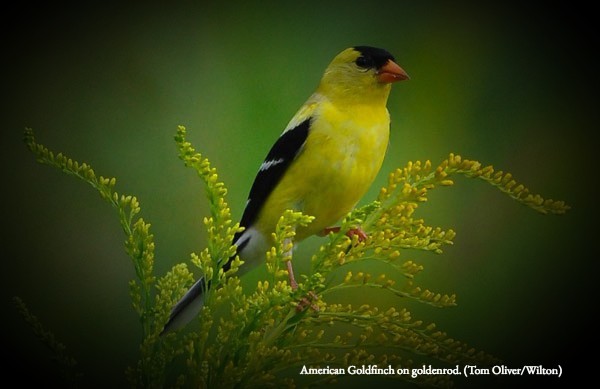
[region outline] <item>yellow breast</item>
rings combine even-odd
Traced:
[[[309,134],[306,145],[267,200],[257,222],[264,231],[273,231],[279,217],[287,209],[299,210],[316,218],[310,225],[297,231],[297,241],[319,232],[335,223],[352,209],[368,189],[376,176],[382,164],[387,147],[389,136],[389,115],[385,106],[360,105],[339,107],[322,100],[318,109],[314,111]]]

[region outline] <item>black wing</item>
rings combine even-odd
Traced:
[[[241,220],[240,225],[247,228],[252,225],[268,197],[279,182],[285,172],[302,149],[307,139],[311,120],[307,119],[294,128],[283,133],[272,147],[261,166],[250,191],[247,204]],[[195,315],[204,304],[203,295],[210,286],[211,282],[202,278],[197,281],[172,310],[169,320],[163,329],[161,335],[185,324],[190,320],[189,316]],[[240,252],[249,242],[249,237],[242,242],[237,242],[243,232],[235,234],[233,242],[238,244],[237,251]],[[235,256],[231,256],[223,266],[223,271],[228,271]]]
[[[302,149],[307,139],[310,125],[310,119],[307,119],[294,128],[283,133],[272,147],[261,166],[252,186],[249,194],[247,204],[240,222],[240,225],[247,228],[253,224],[257,216],[267,199],[295,158]],[[234,241],[238,239],[240,234],[236,234]]]

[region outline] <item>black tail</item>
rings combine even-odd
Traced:
[[[200,278],[186,293],[172,309],[169,319],[160,334],[161,335],[183,327],[196,316],[197,316],[204,304],[204,299],[206,291],[210,286],[210,280],[207,286],[204,278]]]
[[[211,281],[205,282],[204,278],[200,278],[186,293],[173,308],[171,312],[168,320],[160,334],[161,335],[177,329],[181,328],[191,321],[200,311],[204,304],[205,293],[210,287]],[[231,268],[231,263],[240,252],[245,248],[251,237],[247,237],[242,241],[238,243],[243,233],[236,233],[233,241],[237,246],[237,250],[236,255],[230,257],[226,263],[221,267],[225,273]]]

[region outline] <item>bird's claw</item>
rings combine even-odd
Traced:
[[[340,227],[338,226],[334,227],[329,227],[325,228],[320,232],[316,235],[321,236],[326,236],[330,234],[331,233],[337,233],[340,231]]]
[[[303,297],[297,305],[295,310],[299,313],[304,311],[308,306],[316,312],[320,311],[319,310],[319,307],[316,302],[318,300],[318,296],[312,291],[309,291],[307,296]]]
[[[357,236],[358,238],[358,242],[362,242],[366,240],[369,236],[359,227],[355,228],[352,228],[348,230],[345,234],[347,236],[352,240],[353,236]],[[323,229],[318,235],[321,236],[326,236],[331,233],[337,233],[342,229],[338,226],[335,227],[328,227]]]
[[[363,231],[360,227],[355,227],[357,228],[352,228],[346,231],[346,236],[351,239],[354,235],[358,236],[358,241],[361,242],[365,241],[368,237],[367,233]],[[340,231],[340,227],[327,227],[317,234],[319,236],[326,236],[330,234],[336,234]]]
[[[351,228],[346,232],[346,236],[348,236],[352,240],[353,236],[357,236],[358,240],[358,242],[362,242],[366,240],[368,237],[366,233],[360,228]]]

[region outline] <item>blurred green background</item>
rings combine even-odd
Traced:
[[[135,275],[123,248],[123,236],[113,210],[91,188],[55,170],[36,164],[22,143],[22,128],[33,127],[40,143],[91,164],[98,174],[117,177],[117,191],[139,196],[143,217],[151,223],[156,243],[156,268],[159,275],[204,246],[202,219],[207,211],[201,181],[177,159],[173,138],[177,124],[187,125],[191,142],[212,161],[230,190],[229,199],[235,218],[240,217],[250,185],[264,156],[293,114],[314,89],[325,67],[337,52],[357,44],[387,48],[412,78],[394,86],[388,105],[392,118],[391,142],[382,172],[364,201],[372,200],[391,169],[417,159],[438,163],[452,151],[511,172],[533,191],[551,198],[566,200],[573,208],[566,216],[544,216],[522,206],[483,183],[460,178],[454,187],[436,190],[418,212],[432,225],[455,229],[459,236],[443,256],[404,253],[427,267],[418,283],[435,291],[458,294],[458,307],[440,310],[426,306],[410,306],[417,318],[435,322],[454,337],[502,358],[509,367],[525,364],[563,365],[572,376],[592,309],[591,280],[598,254],[590,229],[597,210],[592,207],[594,169],[591,152],[597,147],[588,135],[598,127],[597,75],[593,65],[590,13],[576,7],[548,9],[507,5],[465,6],[428,2],[387,1],[369,2],[296,2],[205,4],[109,6],[77,5],[67,9],[20,8],[4,14],[4,73],[2,129],[4,247],[0,302],[3,314],[3,342],[15,365],[29,365],[53,380],[53,364],[16,313],[10,299],[17,294],[66,345],[85,373],[84,384],[124,385],[123,369],[136,361],[140,330],[129,301],[127,283]],[[307,254],[321,242],[315,237],[302,245],[298,255]],[[401,305],[405,302],[392,299],[385,305]]]

